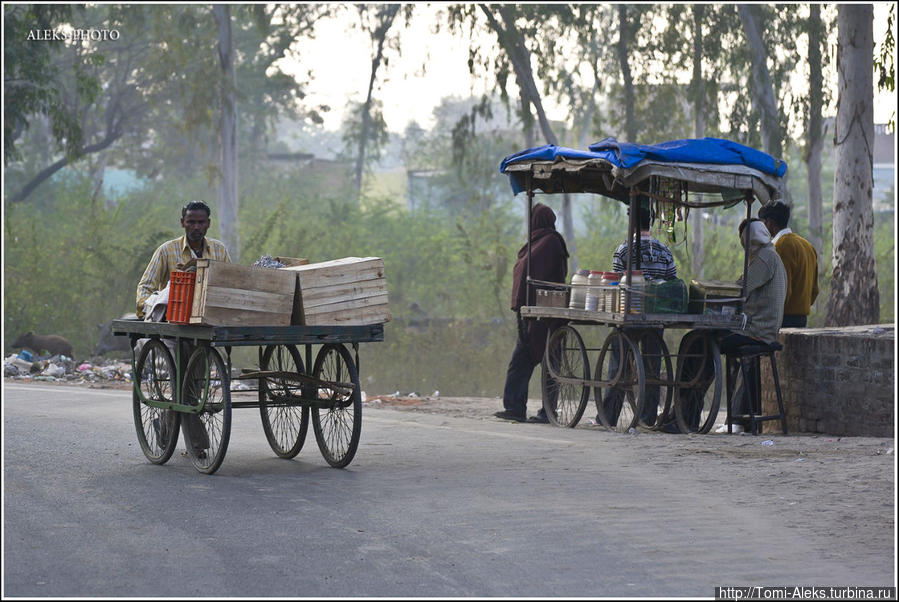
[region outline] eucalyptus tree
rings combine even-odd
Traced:
[[[380,151],[387,141],[386,123],[381,112],[381,103],[373,97],[380,68],[388,63],[389,59],[385,52],[389,49],[398,53],[400,49],[398,32],[391,33],[398,13],[402,7],[408,23],[415,5],[383,4],[375,5],[357,4],[355,7],[361,28],[368,33],[371,44],[370,69],[365,101],[360,105],[353,106],[349,112],[350,118],[345,121],[345,143],[349,146],[355,146],[355,158],[354,184],[357,199],[361,196],[363,174],[367,163],[380,155]]]
[[[721,8],[711,5],[698,4],[694,5],[666,5],[658,8],[657,20],[663,24],[661,31],[651,37],[647,45],[650,53],[656,57],[657,68],[663,79],[675,86],[680,74],[691,73],[687,99],[692,107],[692,138],[704,138],[707,134],[707,128],[716,134],[719,128],[718,111],[711,109],[716,106],[719,49],[716,30],[720,21],[717,13]],[[692,274],[698,278],[702,277],[704,261],[704,240],[702,211],[691,211],[687,219],[691,234],[691,248],[690,257]]]
[[[217,26],[209,8],[196,5],[99,5],[75,9],[80,22],[89,22],[98,29],[117,32],[116,39],[43,42],[30,45],[5,44],[5,97],[5,125],[11,135],[5,136],[5,159],[22,186],[8,197],[19,202],[61,168],[102,150],[115,150],[109,161],[155,178],[163,174],[206,172],[213,180],[218,176],[216,107],[220,106],[221,85]],[[277,62],[294,54],[317,20],[332,11],[327,5],[232,5],[233,42],[235,46],[236,99],[242,103],[242,123],[238,123],[238,138],[257,141],[279,113],[286,112],[316,118],[315,111],[302,105],[305,82],[301,75],[287,76]],[[17,153],[16,143],[27,131],[28,119],[49,121],[55,138],[67,147],[34,167]],[[36,17],[25,6],[4,6],[6,32],[20,38]],[[52,5],[31,7],[50,29],[70,24],[72,11],[56,11]]]
[[[61,76],[74,75],[74,82],[87,100],[97,95],[99,87],[94,74],[84,72],[89,65],[73,61],[66,65],[63,58],[71,43],[65,39],[34,39],[34,30],[60,32],[60,26],[68,23],[73,16],[83,14],[85,8],[68,5],[44,5],[4,4],[4,166],[22,157],[17,143],[28,129],[36,116],[42,115],[49,121],[55,143],[70,158],[78,157],[83,151],[84,132],[76,113],[65,102],[65,94],[56,84]]]
[[[6,69],[4,73],[5,162],[17,187],[8,197],[9,202],[18,203],[27,200],[35,189],[64,167],[109,147],[131,130],[141,127],[147,114],[141,105],[141,93],[133,79],[134,64],[147,49],[146,37],[126,40],[119,34],[122,23],[121,13],[114,7],[100,6],[81,9],[76,12],[51,10],[47,7],[29,7],[14,6],[6,14],[7,35],[5,46]],[[26,149],[27,158],[15,144],[27,131],[30,123],[48,121],[51,140],[32,141],[40,149],[38,163],[29,159],[35,155],[32,148]],[[97,31],[116,32],[115,39],[93,40],[88,36],[72,34],[71,20],[76,13],[78,18],[105,25]],[[22,28],[34,27],[31,16],[43,22],[47,30],[59,32],[63,40],[32,42],[20,40]]]
[[[825,52],[827,37],[827,24],[822,20],[820,4],[810,4],[807,22],[809,83],[805,124],[805,141],[803,158],[807,166],[809,239],[820,257],[822,250],[822,225],[823,201],[821,177],[823,145],[827,129],[823,119],[823,108],[827,102],[829,95],[824,84],[823,72],[828,65],[829,55]]]
[[[495,36],[497,46],[485,48],[475,41],[476,36],[472,35],[472,44],[469,50],[468,64],[473,77],[480,68],[493,78],[502,103],[509,109],[511,105],[507,85],[512,74],[518,89],[518,111],[527,148],[534,145],[534,113],[541,135],[547,144],[559,145],[559,139],[548,118],[543,103],[543,97],[534,72],[534,64],[546,66],[535,58],[549,51],[559,35],[558,11],[569,11],[569,7],[562,5],[519,5],[497,4],[461,5],[450,5],[447,11],[449,27],[454,32],[467,26],[471,32],[488,31]],[[574,257],[576,252],[570,198],[563,194],[562,209],[563,232],[570,252]]]
[[[767,153],[777,158],[783,156],[783,143],[784,135],[774,94],[774,87],[767,63],[770,54],[763,36],[767,20],[759,5],[737,4],[737,10],[741,20],[751,59],[751,97],[755,107],[755,112],[759,114],[761,123],[762,146]]]
[[[619,4],[617,8],[619,37],[616,46],[624,90],[625,104],[625,131],[628,142],[637,143],[637,128],[634,109],[634,83],[629,61],[631,40],[635,26],[639,27],[639,19],[630,20],[628,16],[629,8],[628,4]]]
[[[878,90],[883,91],[895,92],[895,65],[894,61],[895,49],[895,34],[894,29],[896,21],[896,4],[891,2],[887,16],[885,36],[876,50],[874,58],[874,65],[878,78],[877,84]],[[887,124],[890,130],[895,131],[895,109]]]
[[[837,115],[834,134],[835,148],[835,165],[833,211],[833,272],[825,322],[828,326],[840,326],[877,323],[879,319],[879,296],[873,240],[873,211],[872,200],[873,178],[873,66],[873,8],[871,4],[838,5],[838,34],[836,67],[838,78]]]

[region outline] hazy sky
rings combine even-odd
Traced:
[[[442,97],[454,94],[463,97],[485,93],[484,82],[473,83],[467,68],[468,42],[445,32],[436,35],[430,31],[434,18],[420,14],[432,15],[437,9],[420,3],[412,26],[402,31],[401,55],[397,61],[395,52],[391,52],[389,66],[380,68],[377,96],[384,104],[385,119],[390,130],[400,133],[413,118],[425,127],[433,124],[431,113]],[[367,32],[348,31],[346,19],[329,19],[318,26],[316,39],[302,44],[303,67],[313,69],[314,77],[307,99],[310,103],[331,105],[332,111],[325,116],[325,127],[332,130],[339,127],[343,110],[348,99],[364,101],[369,76],[371,50]],[[875,123],[886,123],[896,108],[896,95],[875,93]],[[875,3],[874,35],[876,44],[883,39],[889,3]],[[565,119],[564,108],[555,107],[547,98],[546,109],[550,119]],[[402,26],[398,15],[395,28]],[[484,42],[494,43],[492,36]]]

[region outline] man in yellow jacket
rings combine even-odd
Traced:
[[[817,277],[818,265],[817,254],[812,244],[791,230],[788,226],[790,215],[790,207],[779,201],[759,208],[758,218],[764,223],[771,235],[774,246],[784,265],[787,276],[787,291],[784,307],[782,327],[805,327],[811,308],[819,293]]]

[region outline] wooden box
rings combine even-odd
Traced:
[[[739,300],[742,290],[741,286],[731,282],[713,281],[700,281],[695,279],[690,282],[688,313],[697,314],[718,314],[729,315],[734,314],[739,305]]]
[[[220,326],[290,326],[297,289],[297,279],[294,273],[275,269],[241,265],[206,259],[197,259],[196,264],[197,272],[195,289],[189,323]]]
[[[302,321],[297,323],[308,325],[370,325],[391,321],[383,259],[376,257],[347,257],[341,259],[304,265],[285,267],[278,270],[299,275],[297,302]]]

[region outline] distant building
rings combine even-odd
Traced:
[[[311,153],[295,152],[268,152],[262,162],[263,168],[283,172],[305,172],[315,176],[316,183],[321,191],[326,191],[331,194],[342,195],[348,195],[352,189],[353,169],[352,162],[341,160],[320,158]]]
[[[875,135],[873,157],[873,177],[874,183],[873,196],[873,206],[875,211],[895,211],[895,135],[894,131],[887,131],[887,124],[875,124]]]

